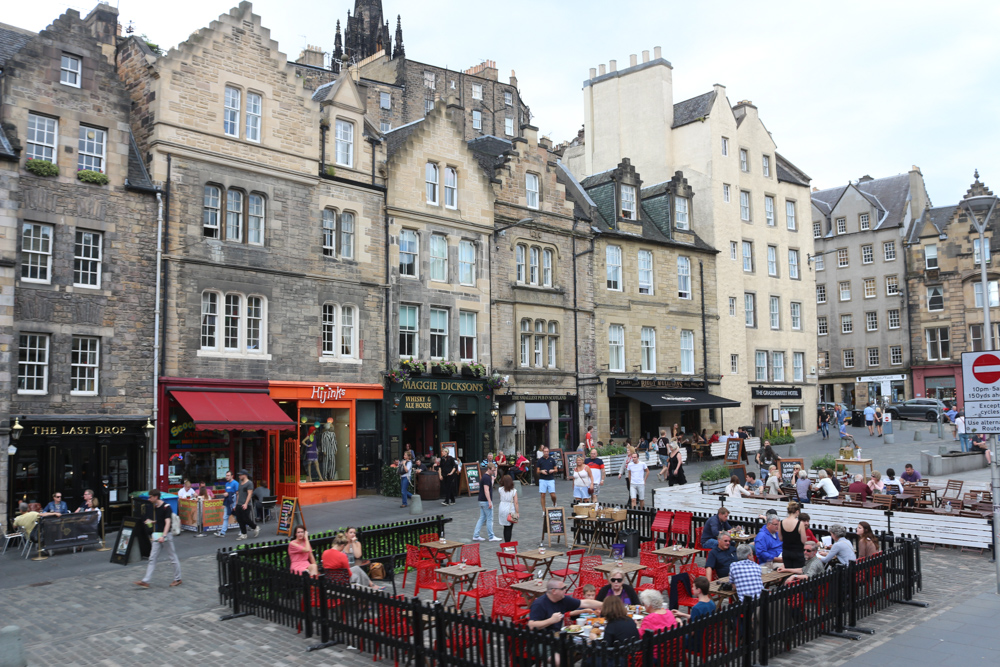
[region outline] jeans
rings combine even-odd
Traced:
[[[717,539],[710,538],[705,540],[704,539],[702,546],[708,549],[714,549],[719,544]]]
[[[155,569],[158,557],[162,550],[168,557],[174,568],[174,581],[179,581],[181,578],[181,565],[174,549],[173,538],[172,534],[166,533],[162,543],[157,540],[152,542],[152,546],[148,562],[147,570],[142,580],[144,583],[149,583]]]
[[[409,479],[405,476],[401,478],[401,503],[404,507],[408,505],[411,494],[409,490]]]
[[[229,518],[232,513],[232,509],[224,503],[223,508],[223,520],[221,528],[219,532],[220,535],[225,535],[227,531],[229,523]]]
[[[824,439],[829,437],[829,422],[821,422],[820,426]]]
[[[969,435],[968,433],[960,433],[959,437],[961,449],[962,452],[967,452],[971,451]]]
[[[493,511],[488,501],[479,501],[480,515],[474,530],[474,539],[480,537],[480,531],[484,524],[487,526],[489,540],[492,540],[495,536],[493,528]]]

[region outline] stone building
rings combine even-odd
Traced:
[[[148,487],[149,458],[144,428],[153,405],[153,316],[157,214],[156,191],[145,172],[130,132],[130,99],[115,73],[114,59],[118,10],[102,3],[84,18],[72,8],[38,34],[0,26],[0,58],[3,131],[0,137],[0,223],[4,232],[0,276],[3,281],[0,345],[5,363],[2,385],[4,416],[16,417],[24,430],[5,474],[0,513],[5,521],[9,503],[24,501],[45,503],[58,492],[72,510],[80,505],[84,489],[93,489],[113,521],[130,512],[128,493]],[[1,459],[7,463],[6,442]]]
[[[352,73],[309,90],[246,1],[160,57],[134,36],[118,44],[118,69],[131,95],[137,140],[152,175],[166,190],[162,308],[164,345],[158,390],[157,486],[177,485],[184,477],[215,482],[228,469],[246,468],[275,495],[298,496],[304,504],[349,498],[377,484],[383,364],[386,352],[385,178],[374,167],[385,159],[381,138],[365,114],[365,99]]]
[[[664,183],[680,170],[697,196],[690,200],[680,197],[676,221],[719,252],[714,296],[721,312],[712,349],[722,376],[712,391],[741,405],[725,410],[724,422],[701,423],[706,429],[752,425],[759,429],[787,422],[796,431],[812,430],[817,391],[814,276],[806,268],[805,257],[813,252],[813,241],[805,225],[809,209],[809,177],[778,153],[774,139],[759,117],[757,107],[746,100],[730,105],[724,86],[716,85],[707,93],[674,104],[671,64],[662,57],[658,46],[652,54],[631,55],[629,67],[618,71],[616,62],[593,69],[584,84],[584,134],[565,149],[564,162],[580,180],[615,168],[627,155],[651,183]]]
[[[853,183],[812,193],[812,230],[816,251],[809,263],[816,276],[819,389],[820,401],[845,403],[850,406],[866,406],[870,400],[882,404],[910,399],[910,379],[909,320],[904,287],[907,270],[904,234],[922,214],[928,200],[921,171],[915,166],[908,174],[876,179],[866,176]]]
[[[996,212],[988,222],[985,248],[981,250],[977,229],[960,201],[953,205],[934,207],[928,206],[913,222],[907,234],[906,298],[910,314],[910,341],[914,397],[938,398],[950,403],[963,394],[961,353],[985,350],[982,309],[981,261],[986,261],[991,324],[993,328],[992,349],[997,349],[1000,331],[1000,292],[997,287],[1000,275],[992,263],[993,242],[1000,236],[1000,217]],[[965,197],[993,194],[976,173],[974,180]]]
[[[592,255],[593,323],[597,385],[596,400],[588,416],[596,428],[595,439],[621,441],[630,436],[634,444],[644,432],[654,437],[661,427],[669,430],[675,422],[690,432],[721,428],[721,408],[736,408],[736,403],[708,392],[711,385],[719,382],[716,286],[717,253],[692,230],[690,217],[679,217],[697,195],[679,171],[670,180],[645,186],[640,173],[626,156],[616,168],[589,177],[567,188],[595,235]]]

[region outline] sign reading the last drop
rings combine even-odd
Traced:
[[[1000,434],[1000,352],[968,352],[962,354],[964,406],[967,431],[971,433]]]

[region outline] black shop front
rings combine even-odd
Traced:
[[[92,489],[108,513],[109,526],[130,512],[129,493],[146,489],[149,466],[146,433],[147,416],[96,416],[90,415],[42,416],[22,415],[19,420],[24,429],[10,466],[10,506],[16,511],[19,502],[47,504],[58,491],[71,511],[82,503],[84,489]]]
[[[492,395],[484,379],[456,377],[411,376],[399,382],[390,382],[384,402],[387,412],[388,460],[398,459],[406,444],[418,455],[439,455],[441,443],[455,442],[459,459],[466,461],[482,460],[486,453],[493,450]]]

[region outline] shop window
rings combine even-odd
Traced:
[[[787,411],[789,418],[789,424],[792,430],[803,430],[803,417],[802,406],[782,406],[781,409]]]
[[[323,482],[347,480],[351,479],[350,456],[351,434],[349,408],[302,408],[299,412],[300,434],[299,432],[301,469],[300,474],[300,482]]]
[[[609,416],[610,436],[623,438],[628,436],[630,432],[629,427],[629,399],[616,397],[608,399],[609,405]]]

